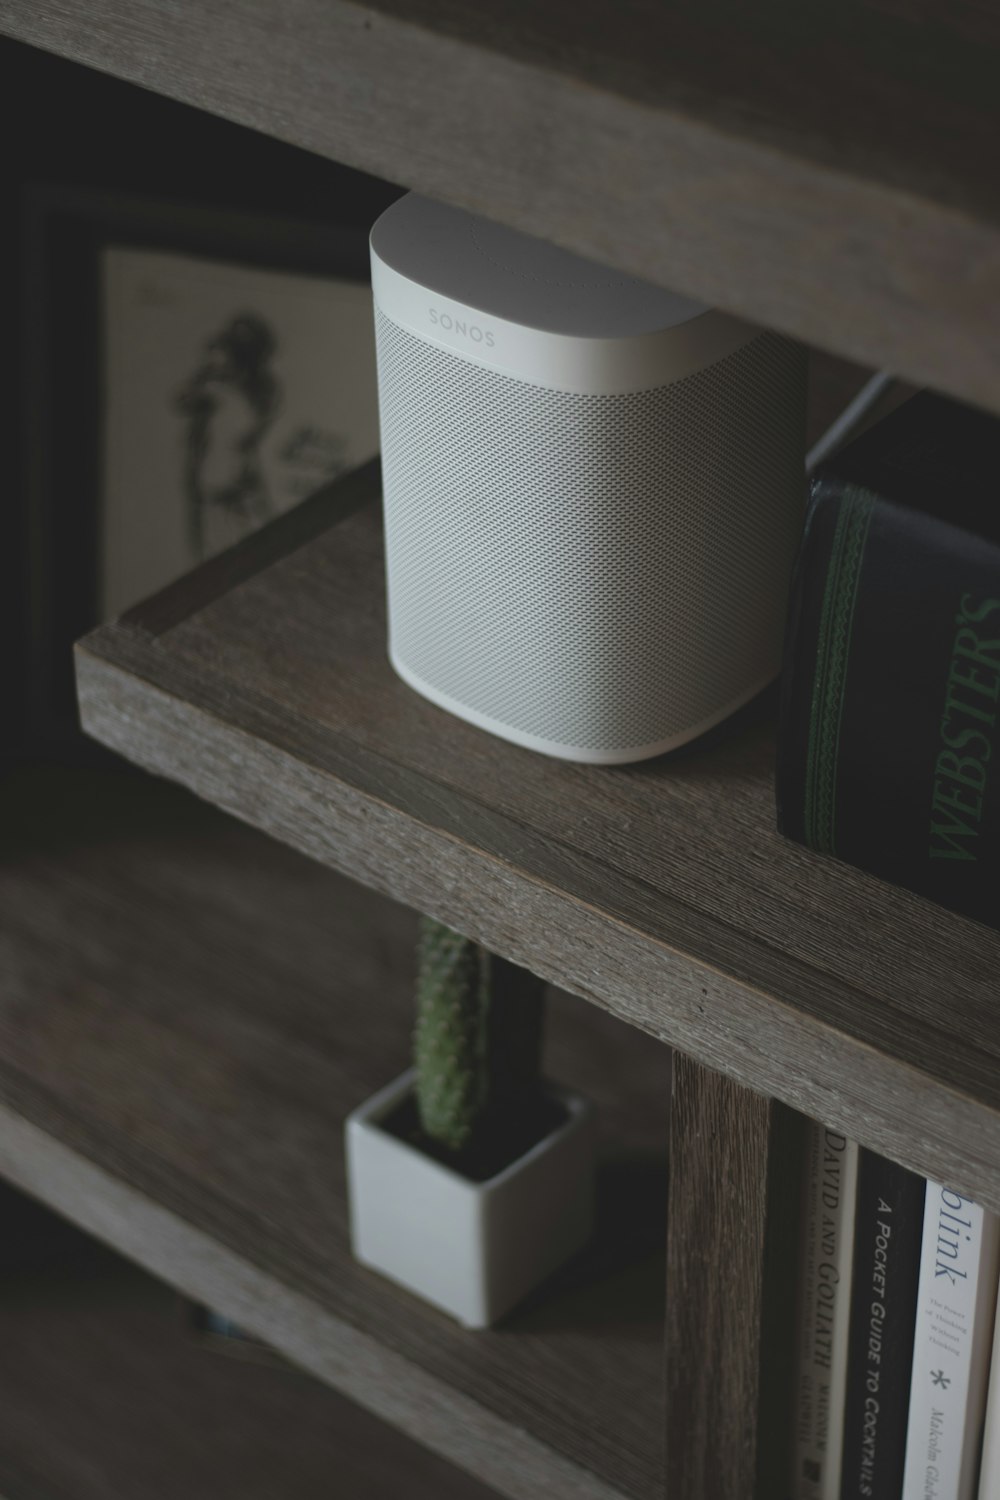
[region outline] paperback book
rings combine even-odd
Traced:
[[[804,1168],[800,1273],[796,1333],[795,1422],[790,1480],[790,1500],[839,1500],[847,1365],[848,1318],[854,1241],[858,1146],[839,1133],[810,1120]]]
[[[975,1500],[994,1325],[1000,1243],[1000,1222],[968,1198],[930,1181],[926,1192],[906,1449],[903,1500]]]
[[[996,1317],[994,1328],[991,1365],[985,1417],[978,1495],[978,1500],[996,1500],[1000,1493],[1000,1317]]]
[[[926,1186],[924,1179],[864,1148],[859,1153],[853,1278],[850,1307],[841,1500],[901,1500]]]

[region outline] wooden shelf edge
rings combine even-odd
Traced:
[[[997,280],[979,272],[997,261],[1000,226],[979,178],[958,186],[951,158],[925,165],[925,154],[846,131],[836,72],[810,92],[834,100],[839,130],[823,115],[798,122],[792,105],[770,120],[764,100],[740,109],[677,76],[654,101],[648,76],[634,59],[603,62],[595,46],[561,65],[552,29],[561,18],[518,19],[480,42],[475,17],[458,7],[363,6],[346,0],[302,0],[292,32],[263,6],[202,6],[179,17],[150,1],[102,0],[96,8],[8,0],[2,24],[4,33],[324,155],[475,211],[819,345],[1000,410],[1000,351],[992,334],[1000,308]],[[521,141],[546,139],[547,150],[511,153],[507,120]],[[898,112],[917,102],[889,70]],[[877,65],[888,66],[877,17],[872,22]],[[792,47],[786,70],[807,66]],[[974,129],[963,116],[958,133],[965,141]],[[959,108],[945,93],[938,114]],[[974,277],[976,296],[955,295]],[[868,77],[868,114],[876,84]]]
[[[119,624],[99,629],[76,648],[81,719],[88,733],[146,769],[180,783],[211,803],[359,882],[438,918],[574,994],[591,1001],[736,1082],[781,1101],[933,1179],[945,1181],[1000,1212],[1000,1110],[935,1081],[917,1067],[795,1007],[795,996],[825,987],[842,1003],[844,986],[761,943],[741,946],[742,974],[705,949],[713,935],[692,930],[682,906],[671,913],[677,937],[671,946],[637,929],[600,905],[559,849],[532,850],[548,878],[533,875],[498,852],[510,836],[490,848],[491,818],[480,811],[475,845],[442,824],[443,810],[423,788],[417,810],[406,804],[406,774],[367,751],[364,766],[333,767],[327,745],[321,765],[284,750],[265,722],[256,722],[253,735],[220,718],[214,705],[201,701],[203,683],[177,675],[175,694],[154,682],[158,644]],[[261,775],[282,789],[279,797],[260,798]],[[521,827],[515,831],[523,846],[542,843]],[[748,953],[767,985],[746,975]],[[365,786],[361,771],[375,773]]]
[[[541,1493],[563,1500],[627,1500],[618,1491],[440,1381],[300,1294],[100,1167],[9,1106],[0,1101],[0,1175],[185,1294],[210,1305],[260,1337],[344,1395],[513,1500]]]

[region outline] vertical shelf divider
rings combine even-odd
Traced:
[[[675,1057],[671,1106],[667,1273],[666,1365],[666,1478],[669,1497],[712,1496],[716,1500],[748,1500],[751,1495],[774,1497],[781,1492],[791,1394],[793,1299],[790,1294],[797,1244],[796,1222],[802,1133],[795,1113],[678,1053]]]

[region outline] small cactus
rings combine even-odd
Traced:
[[[486,1132],[503,1131],[537,1097],[540,1075],[543,982],[527,971],[498,958],[429,917],[421,919],[414,1052],[417,1106],[422,1129],[434,1143],[455,1155],[473,1151]]]

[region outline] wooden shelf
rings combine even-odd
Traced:
[[[592,1248],[494,1332],[471,1335],[352,1261],[348,1250],[340,1123],[348,1110],[407,1065],[415,917],[167,786],[127,772],[37,772],[7,778],[0,806],[0,1173],[180,1289],[237,1320],[330,1384],[508,1496],[549,1495],[568,1500],[652,1500],[662,1487],[665,1171],[670,1054],[647,1037],[566,996],[553,995],[548,1047],[550,1071],[598,1100],[604,1136],[599,1231]]]
[[[0,1491],[6,1500],[173,1500],[186,1496],[206,1500],[328,1500],[332,1493],[384,1500],[485,1500],[494,1493],[293,1368],[264,1368],[217,1354],[197,1341],[171,1291],[67,1226],[44,1230],[45,1261],[10,1267],[11,1232],[25,1215],[4,1193],[4,1269],[0,1284]]]
[[[813,856],[774,832],[771,729],[765,709],[689,752],[631,768],[588,768],[559,763],[506,744],[438,710],[400,683],[385,661],[381,539],[372,468],[284,523],[82,643],[77,664],[83,721],[95,737],[335,868],[438,916],[566,988],[596,1002],[742,1084],[768,1094],[1000,1210],[1000,1029],[996,1001],[1000,936],[835,862]]]
[[[388,179],[469,208],[835,350],[1000,409],[1000,206],[993,147],[1000,125],[1000,26],[987,6],[927,6],[916,0],[846,0],[821,16],[791,0],[704,0],[697,6],[632,0],[611,12],[598,0],[507,0],[487,12],[474,0],[299,0],[293,15],[272,0],[210,0],[167,7],[155,0],[6,0],[0,25],[5,33]]]

